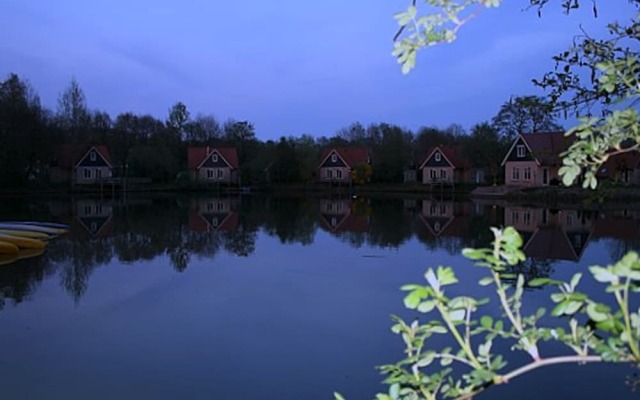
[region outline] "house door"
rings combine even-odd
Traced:
[[[548,185],[549,183],[548,168],[543,168],[542,171],[542,184],[544,185]]]

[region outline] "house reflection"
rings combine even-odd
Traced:
[[[465,235],[469,222],[469,217],[471,212],[470,203],[465,203],[450,201],[446,201],[431,199],[424,199],[422,202],[419,217],[422,222],[433,237],[449,236],[456,237],[460,237]]]
[[[595,224],[595,212],[581,210],[537,208],[507,205],[504,209],[505,225],[515,227],[524,239],[523,251],[529,257],[536,259],[564,260],[578,262],[582,256],[593,233]]]
[[[188,224],[190,230],[197,232],[231,232],[237,230],[239,222],[239,216],[237,211],[237,202],[233,198],[212,198],[196,199],[192,201],[189,211]]]
[[[319,201],[321,227],[329,232],[338,233],[343,232],[366,233],[369,231],[370,223],[370,216],[367,207],[366,201],[363,199],[354,200],[350,199],[323,199]]]
[[[92,237],[101,237],[108,236],[111,231],[111,225],[113,214],[113,207],[111,203],[105,201],[90,199],[80,200],[74,203],[74,213],[75,221]]]

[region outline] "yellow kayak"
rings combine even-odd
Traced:
[[[18,255],[16,254],[8,255],[10,254],[0,254],[0,265],[5,265],[13,263],[18,260]]]
[[[18,254],[19,250],[17,246],[15,244],[3,241],[0,240],[0,254]]]
[[[0,229],[0,233],[2,234],[14,236],[21,237],[36,239],[49,239],[53,237],[46,233],[22,230],[18,230]]]
[[[0,241],[11,243],[18,247],[20,249],[40,249],[45,248],[46,242],[36,239],[18,236],[9,235],[0,233]]]
[[[17,259],[25,259],[34,257],[42,255],[44,252],[44,248],[39,248],[41,249],[23,249],[19,250],[19,252],[17,256]]]

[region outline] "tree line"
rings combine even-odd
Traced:
[[[139,115],[132,112],[124,112],[113,118],[106,112],[89,108],[83,91],[75,78],[59,96],[57,109],[53,111],[43,106],[38,95],[27,81],[12,72],[0,85],[0,187],[10,188],[31,187],[46,187],[49,183],[48,169],[55,160],[56,147],[61,143],[78,144],[105,144],[109,148],[116,176],[147,177],[158,183],[177,183],[188,180],[186,153],[189,146],[232,146],[238,148],[242,184],[281,183],[302,183],[314,180],[323,149],[332,146],[366,146],[372,151],[373,181],[383,183],[402,183],[404,169],[417,167],[424,159],[429,148],[437,145],[457,146],[473,166],[486,168],[488,182],[501,181],[500,163],[515,136],[519,133],[557,130],[562,128],[556,123],[556,116],[548,103],[540,97],[532,96],[515,97],[504,103],[492,120],[478,123],[467,132],[461,125],[453,124],[445,128],[425,126],[415,131],[390,123],[373,123],[367,126],[357,122],[337,130],[333,135],[316,137],[306,133],[295,136],[283,136],[276,140],[259,140],[252,122],[229,119],[222,122],[209,113],[192,115],[184,103],[178,101],[169,109],[165,121],[148,114]]]

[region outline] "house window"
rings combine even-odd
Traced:
[[[326,176],[328,179],[332,179],[333,177],[333,171],[331,169],[327,169],[329,170],[326,170]]]
[[[211,169],[207,169],[206,172],[207,179],[212,179],[214,177],[213,170]]]
[[[95,151],[92,151],[90,154],[90,160],[92,161],[96,161],[97,157]]]
[[[96,172],[96,179],[101,179],[102,177],[102,170],[98,169],[94,172]]]
[[[335,228],[337,225],[337,218],[335,217],[331,217],[331,226]]]
[[[525,225],[528,226],[530,225],[531,221],[531,216],[530,212],[525,212],[523,215],[523,220]]]
[[[213,217],[211,220],[211,223],[212,227],[217,228],[219,224],[219,221],[217,217]]]
[[[430,176],[431,180],[436,180],[436,171],[433,169],[431,169],[430,172]]]
[[[222,202],[217,202],[217,210],[219,211],[223,211],[224,209],[224,203]]]
[[[98,226],[96,222],[92,222],[90,225],[90,231],[93,233],[97,232],[98,228]]]
[[[531,180],[531,169],[530,167],[526,167],[525,169],[524,167],[524,180]]]
[[[440,177],[442,180],[446,180],[447,176],[447,174],[446,170],[442,169],[440,171]]]
[[[566,216],[566,225],[568,228],[572,227],[573,223],[573,216],[569,214],[569,215]]]
[[[436,162],[440,162],[441,160],[441,154],[438,152],[436,152],[435,155],[435,160]]]
[[[446,213],[446,206],[443,204],[441,204],[440,207],[440,215],[445,215]]]
[[[512,214],[512,220],[513,224],[515,224],[519,223],[519,212],[517,211],[513,211]]]
[[[86,205],[88,206],[85,206],[84,211],[85,211],[85,215],[90,215],[92,214],[92,210],[90,205]]]
[[[520,173],[519,168],[513,168],[512,173],[512,180],[516,181],[519,180],[520,176]]]
[[[525,146],[523,145],[517,145],[516,148],[517,152],[517,156],[518,158],[522,158],[525,157]]]
[[[327,203],[326,208],[328,212],[332,212],[333,210],[333,204],[331,203]]]
[[[336,178],[338,179],[342,179],[342,170],[337,170],[336,173]]]
[[[213,211],[213,203],[210,203],[210,202],[206,204],[206,207],[207,211]]]
[[[433,203],[430,207],[430,215],[435,215],[436,211],[436,205],[434,204]]]
[[[83,171],[84,178],[86,179],[90,179],[91,177],[91,170],[87,168],[86,167]]]
[[[441,229],[441,225],[440,222],[436,221],[434,224],[434,231],[437,233],[439,233]]]
[[[211,158],[213,162],[217,162],[218,160],[218,154],[213,153]]]
[[[217,171],[217,175],[218,179],[222,179],[224,175],[224,173],[222,169],[218,169]]]
[[[334,152],[331,156],[331,162],[335,163],[336,161],[337,163],[337,156]]]

